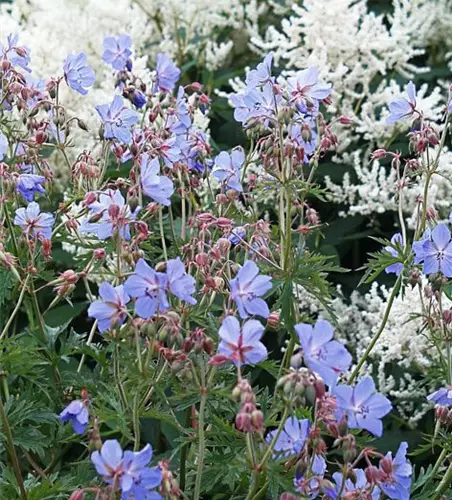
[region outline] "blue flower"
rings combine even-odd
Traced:
[[[378,487],[373,487],[367,480],[365,473],[362,469],[353,469],[353,473],[355,477],[355,482],[348,478],[345,480],[345,484],[343,486],[344,478],[343,473],[335,472],[332,476],[336,484],[336,488],[332,491],[328,493],[328,497],[332,500],[336,500],[337,496],[341,491],[344,494],[351,493],[355,494],[349,498],[368,498],[374,500],[380,500],[380,491]],[[369,491],[372,491],[370,497],[369,496]]]
[[[281,95],[275,93],[273,83],[269,82],[262,87],[262,90],[255,88],[248,89],[243,93],[234,94],[230,96],[231,102],[235,109],[234,113],[234,117],[236,121],[246,124],[251,120],[257,120],[263,122],[264,126],[267,127],[269,120],[275,118],[277,106],[281,100]]]
[[[129,302],[130,298],[125,291],[123,286],[121,285],[114,287],[109,282],[103,282],[99,288],[99,294],[102,300],[95,301],[88,307],[88,316],[97,319],[99,331],[103,333],[105,331],[111,328],[116,328],[123,324],[126,318],[127,309],[125,305]]]
[[[314,372],[318,373],[329,387],[335,384],[340,374],[348,370],[352,361],[352,357],[345,347],[338,341],[332,340],[334,333],[332,325],[327,320],[319,319],[314,326],[307,324],[299,324],[295,325],[295,329],[300,341],[304,360],[308,368]]]
[[[310,423],[308,419],[299,420],[292,416],[287,419],[284,425],[284,427],[277,440],[274,447],[275,455],[273,456],[281,455],[285,456],[298,455],[302,452],[309,435],[310,429]],[[266,437],[267,444],[271,442],[278,431],[273,429]]]
[[[134,89],[129,96],[129,98],[133,105],[140,109],[145,105],[147,101],[146,97],[140,90],[136,89]]]
[[[381,460],[379,468],[383,478],[379,484],[380,489],[392,500],[410,500],[410,495],[412,468],[412,466],[406,458],[406,454],[408,446],[407,442],[402,442],[394,459],[392,457],[392,453],[388,452],[386,456]]]
[[[122,492],[122,500],[137,499],[155,499],[162,498],[158,494],[150,490],[160,485],[162,478],[161,470],[157,467],[153,468],[147,466],[152,458],[152,448],[148,443],[143,450],[137,452],[123,451],[117,440],[106,440],[99,451],[92,452],[91,459],[98,473],[108,485],[118,484]]]
[[[158,158],[153,158],[151,161],[149,154],[146,153],[142,155],[140,163],[141,169],[141,175],[140,179],[144,193],[155,201],[163,205],[168,206],[171,204],[170,198],[174,192],[174,186],[172,181],[167,177],[163,175],[160,175],[160,163]]]
[[[50,239],[52,234],[52,228],[55,219],[51,213],[41,213],[39,205],[35,202],[31,202],[26,208],[20,208],[16,210],[14,221],[15,224],[22,228],[23,232],[28,236],[32,235],[40,239]]]
[[[123,34],[116,38],[112,36],[106,36],[103,43],[104,49],[102,60],[111,65],[116,70],[121,71],[126,69],[127,62],[132,53],[131,49],[132,40],[130,36],[125,34]]]
[[[19,35],[16,33],[7,36],[7,44],[5,48],[0,42],[0,51],[10,62],[14,66],[18,66],[28,72],[32,72],[28,65],[30,62],[30,49],[27,47],[18,45],[18,41]]]
[[[106,104],[96,106],[96,109],[102,120],[105,128],[104,137],[108,139],[114,138],[126,144],[130,144],[132,141],[132,135],[131,128],[138,122],[139,118],[136,112],[124,106],[123,100],[121,96],[116,95],[110,105]]]
[[[168,299],[166,295],[167,277],[165,273],[157,272],[148,265],[143,259],[139,259],[135,267],[134,273],[126,281],[124,285],[126,292],[132,297],[136,297],[135,307],[135,311],[137,315],[144,319],[148,319],[153,316],[158,312],[165,312],[169,307]]]
[[[83,434],[88,426],[89,416],[88,408],[85,402],[81,400],[74,400],[60,413],[59,417],[62,422],[72,421],[71,422],[75,433],[79,434]]]
[[[0,134],[0,161],[2,161],[6,154],[8,149],[8,141],[5,135],[1,133]]]
[[[392,236],[391,241],[391,246],[386,246],[385,251],[389,253],[393,258],[399,258],[400,256],[399,252],[394,247],[403,245],[403,239],[401,233],[397,233]],[[401,262],[397,262],[392,264],[385,268],[385,272],[389,274],[390,273],[395,273],[398,277],[403,270],[404,266]]]
[[[88,94],[88,88],[92,86],[95,81],[95,74],[91,67],[87,63],[86,55],[82,52],[76,54],[67,56],[64,66],[64,73],[66,81],[69,87],[83,95]]]
[[[176,102],[176,112],[168,117],[168,123],[170,130],[174,133],[178,134],[182,134],[186,133],[191,126],[192,122],[189,109],[187,100],[184,88],[181,86],[179,86]]]
[[[444,406],[452,406],[452,386],[447,387],[443,387],[427,396],[427,400],[431,401],[439,405]]]
[[[224,151],[216,156],[212,172],[212,176],[222,183],[228,188],[240,192],[243,190],[240,182],[240,168],[243,164],[245,160],[245,156],[242,150],[235,149],[230,154]]]
[[[171,92],[174,88],[180,76],[181,71],[166,54],[160,53],[157,55],[156,66],[156,80],[154,86],[154,91],[159,90],[163,92]]]
[[[259,267],[252,261],[248,260],[238,272],[236,277],[230,281],[231,291],[231,296],[237,306],[239,314],[242,319],[246,318],[250,315],[259,315],[266,319],[269,315],[269,309],[264,299],[259,298],[271,289],[272,285],[270,276],[263,275],[259,275]]]
[[[353,388],[347,385],[340,385],[333,387],[332,392],[336,398],[338,411],[346,414],[348,418],[348,426],[352,429],[364,429],[378,437],[382,436],[383,427],[381,419],[391,411],[392,406],[389,400],[384,396],[376,392],[374,382],[371,377],[366,376]]]
[[[303,113],[315,111],[318,109],[319,101],[325,99],[332,93],[332,85],[319,82],[319,70],[315,66],[298,72],[295,76],[288,78],[288,86],[292,101],[296,103],[297,109]]]
[[[423,270],[426,275],[432,274],[440,272],[447,277],[452,277],[452,248],[451,235],[450,231],[446,225],[442,223],[436,226],[431,232],[426,232],[422,240],[413,243],[413,249],[415,253],[415,263],[421,263],[423,260]]]
[[[168,285],[171,292],[173,294],[180,299],[194,305],[196,304],[196,300],[191,296],[196,292],[195,283],[195,279],[190,275],[185,272],[185,267],[179,256],[175,259],[167,261],[167,267],[166,271],[168,280]]]
[[[80,232],[90,232],[95,234],[99,239],[104,240],[110,237],[116,232],[123,238],[127,240],[130,239],[130,232],[129,225],[136,217],[141,207],[137,207],[133,213],[119,190],[108,189],[99,195],[99,200],[89,205],[89,216],[81,222]]]
[[[41,175],[27,174],[22,174],[18,176],[17,184],[17,188],[18,192],[22,195],[24,199],[30,202],[33,201],[35,193],[45,193],[45,190],[43,186],[45,182],[45,178]]]
[[[260,340],[264,331],[263,325],[258,320],[250,320],[244,323],[241,329],[238,319],[233,316],[227,316],[223,321],[219,331],[219,336],[221,340],[218,347],[218,353],[224,356],[238,366],[249,364],[256,364],[266,359],[268,354],[265,346]]]
[[[231,230],[231,233],[229,234],[227,239],[232,243],[230,244],[236,245],[238,244],[245,238],[246,234],[246,230],[244,227],[240,226]]]
[[[313,499],[318,497],[322,489],[323,477],[327,469],[327,465],[325,459],[320,455],[315,454],[313,458],[311,469],[306,477],[297,468],[294,480],[294,484],[296,491]]]
[[[409,99],[403,98],[397,98],[390,102],[389,107],[390,115],[386,121],[388,124],[392,124],[400,120],[410,116],[415,112],[416,104],[416,90],[415,86],[411,80],[405,88]]]
[[[252,88],[264,85],[268,82],[273,80],[271,74],[272,70],[273,54],[269,53],[264,58],[263,62],[259,63],[255,69],[249,71],[246,78],[245,82],[248,88]]]

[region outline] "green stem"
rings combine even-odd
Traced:
[[[402,281],[402,274],[400,274],[394,286],[388,302],[386,308],[384,315],[383,320],[378,331],[374,336],[366,350],[355,368],[350,376],[348,380],[348,384],[353,383],[367,359],[369,355],[378,341],[387,323],[393,303],[398,292]]]
[[[258,467],[259,470],[263,469],[263,468],[273,452],[274,447],[282,431],[286,421],[289,411],[289,407],[290,406],[286,405],[278,428],[275,434]]]
[[[435,496],[433,500],[438,500],[441,498],[442,494],[446,492],[452,482],[452,462],[451,462],[443,478],[438,486],[435,491]]]
[[[428,478],[425,482],[423,486],[422,491],[426,491],[426,486],[434,479],[439,468],[446,457],[448,452],[446,449],[442,449],[441,453],[438,458]]]
[[[201,366],[201,382],[202,386],[200,387],[201,393],[201,398],[200,407],[198,415],[198,434],[199,444],[198,457],[197,472],[195,482],[195,488],[193,500],[200,500],[201,484],[203,472],[205,451],[205,444],[204,421],[207,398],[207,389],[205,382],[204,364],[202,361]]]
[[[135,440],[134,443],[134,451],[138,451],[140,447],[140,429],[139,414],[139,410],[138,395],[135,395],[134,399],[133,410],[133,424]]]
[[[181,446],[180,453],[179,481],[180,490],[185,491],[186,475],[186,464],[188,453],[189,447],[189,443],[186,443]],[[187,428],[189,427],[191,418],[191,407],[187,407],[185,411],[185,418],[184,427]]]
[[[11,429],[4,408],[2,399],[0,396],[0,420],[1,420],[7,442],[7,445],[10,456],[15,474],[18,484],[22,499],[27,500],[27,495],[24,484],[17,455],[15,449]]]
[[[16,305],[3,330],[1,334],[0,335],[0,340],[4,340],[3,339],[7,334],[10,327],[14,319],[20,308],[24,298],[27,286],[30,276],[30,274],[28,274],[23,285],[22,289],[20,294]]]
[[[122,383],[120,379],[119,356],[119,346],[116,346],[114,360],[114,375],[118,388],[122,404],[124,409],[128,408],[127,407],[127,400],[124,389]]]
[[[161,206],[159,208],[159,225],[161,240],[164,257],[165,261],[169,260],[168,259],[166,244],[165,239],[163,224],[163,210]]]

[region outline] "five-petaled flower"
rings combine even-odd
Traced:
[[[94,233],[99,239],[104,240],[112,236],[116,231],[122,239],[130,240],[130,223],[134,221],[141,207],[137,207],[132,211],[119,190],[108,189],[99,195],[99,200],[89,204],[89,214],[87,218],[83,220],[80,227],[80,231]]]
[[[299,420],[293,416],[287,419],[284,425],[284,427],[277,439],[274,446],[274,456],[281,455],[285,456],[298,455],[302,452],[309,435],[310,427],[310,423],[309,419],[303,419]],[[272,442],[278,431],[275,429],[266,436],[266,440],[269,444]]]
[[[402,119],[412,116],[416,109],[416,89],[414,84],[411,80],[405,88],[408,96],[408,99],[401,97],[397,98],[390,102],[389,107],[390,114],[386,121],[388,124],[392,124]]]
[[[303,354],[304,361],[309,369],[321,376],[325,383],[331,386],[335,384],[340,374],[348,370],[352,361],[352,357],[342,343],[332,340],[334,333],[332,325],[327,321],[319,318],[314,326],[307,324],[299,324],[295,325],[295,330],[299,338]]]
[[[441,388],[427,396],[427,400],[435,403],[441,406],[452,406],[452,386],[451,386]]]
[[[15,224],[22,228],[23,232],[29,236],[32,235],[40,239],[50,239],[52,234],[52,228],[55,219],[51,213],[41,213],[39,205],[35,202],[30,202],[26,208],[20,208],[16,210],[14,221]]]
[[[195,283],[195,279],[190,275],[185,272],[185,266],[181,259],[179,257],[168,261],[166,270],[168,281],[168,285],[171,293],[180,299],[194,305],[196,304],[196,300],[191,296],[196,292]]]
[[[333,473],[332,477],[336,484],[333,488],[329,489],[326,493],[328,499],[335,500],[337,499],[341,492],[345,495],[341,498],[359,499],[360,498],[372,500],[380,500],[380,489],[367,481],[365,471],[361,469],[353,469],[354,482],[349,478],[344,478],[344,474],[337,472]],[[349,493],[351,495],[344,496]]]
[[[113,69],[120,71],[125,69],[129,59],[132,53],[131,48],[132,40],[130,36],[122,33],[119,37],[106,36],[103,43],[104,49],[102,59],[113,67]]]
[[[325,99],[332,93],[332,85],[319,82],[319,70],[315,66],[304,70],[300,71],[295,75],[287,80],[292,101],[295,102],[298,110],[304,113],[314,111],[318,109],[319,101]]]
[[[109,282],[103,282],[99,288],[99,294],[102,300],[98,300],[93,302],[88,309],[88,316],[97,319],[99,331],[103,332],[111,328],[116,328],[123,324],[126,317],[127,311],[126,306],[130,299],[122,285],[114,287]]]
[[[339,414],[345,413],[348,418],[348,426],[353,429],[359,428],[364,429],[379,437],[382,435],[383,427],[381,419],[390,412],[392,406],[389,400],[384,396],[376,392],[375,387],[375,383],[371,377],[366,376],[354,387],[346,385],[340,385],[333,387],[332,392],[336,398],[338,411]]]
[[[452,277],[452,247],[451,234],[449,228],[443,223],[439,223],[432,231],[428,231],[424,234],[423,239],[413,243],[413,249],[415,253],[415,263],[419,263],[423,262],[423,270],[426,275],[432,274],[440,272],[447,277]]]
[[[179,79],[181,71],[166,54],[160,53],[157,55],[156,66],[156,80],[154,86],[154,91],[159,90],[163,92],[171,92],[174,88],[176,83]]]
[[[240,169],[245,160],[245,156],[242,150],[235,149],[230,154],[224,151],[216,156],[212,172],[213,177],[230,189],[240,192],[243,190],[240,181]]]
[[[140,162],[141,170],[141,182],[144,193],[155,201],[163,205],[168,206],[171,204],[170,198],[174,192],[174,186],[172,181],[167,177],[163,175],[160,175],[160,162],[158,158],[151,159],[148,153],[142,155]]]
[[[269,317],[269,309],[264,299],[260,298],[271,289],[272,285],[270,276],[263,275],[259,275],[259,267],[252,261],[248,260],[239,271],[236,277],[230,281],[231,291],[231,296],[237,306],[240,317],[244,319],[251,315],[258,315],[265,318]]]
[[[86,55],[82,52],[76,54],[67,56],[64,66],[64,73],[66,81],[69,87],[83,95],[88,94],[88,88],[92,86],[95,81],[95,74],[91,67],[88,65]]]
[[[219,331],[219,335],[221,340],[218,347],[218,353],[224,356],[238,366],[249,364],[256,364],[266,359],[268,353],[266,348],[260,340],[264,331],[264,327],[258,320],[248,320],[241,327],[238,319],[233,316],[228,316],[223,321]]]
[[[157,500],[163,497],[150,490],[160,485],[162,478],[162,474],[160,468],[156,467],[147,467],[152,457],[152,448],[148,443],[142,451],[137,452],[127,451],[123,452],[119,443],[115,440],[106,440],[102,446],[101,450],[92,453],[91,459],[98,473],[107,484],[119,487],[122,492],[122,499],[137,498]]]
[[[33,201],[35,193],[45,193],[45,190],[43,186],[45,182],[44,176],[32,174],[20,174],[17,179],[17,188],[18,192],[22,195],[25,200],[30,202]]]
[[[89,414],[88,407],[86,402],[82,400],[74,400],[60,413],[59,417],[62,422],[66,422],[71,421],[74,432],[78,434],[83,434],[85,431],[89,421]]]
[[[169,304],[166,293],[166,288],[168,279],[166,273],[157,272],[146,263],[143,259],[139,259],[136,264],[134,273],[127,279],[124,285],[126,292],[132,297],[136,298],[135,307],[136,314],[144,319],[148,319],[153,316],[158,312],[164,312],[169,308]]]
[[[410,495],[412,468],[412,466],[406,458],[406,454],[408,446],[407,442],[402,442],[400,445],[395,457],[392,459],[392,453],[388,452],[386,456],[380,461],[379,468],[382,475],[381,481],[379,483],[380,488],[390,499],[399,500],[410,500]]]
[[[110,105],[106,104],[96,106],[96,109],[103,122],[104,128],[104,137],[107,139],[115,139],[126,144],[130,144],[132,141],[132,127],[138,122],[139,118],[136,112],[124,106],[123,98],[117,94]]]

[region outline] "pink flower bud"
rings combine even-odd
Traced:
[[[380,159],[385,157],[388,153],[385,149],[377,149],[371,154],[371,158],[374,159]]]
[[[88,192],[85,196],[83,202],[86,206],[88,206],[97,201],[97,198],[96,193],[92,192]]]
[[[275,329],[279,327],[280,323],[280,317],[278,312],[271,312],[267,319],[267,324],[271,327]]]
[[[219,228],[226,229],[232,227],[232,220],[228,218],[222,217],[220,217],[216,219],[216,224]]]
[[[208,363],[213,366],[220,366],[225,364],[229,362],[229,359],[225,356],[220,354],[216,354],[218,355],[215,355],[211,358],[210,359]]]
[[[98,248],[93,251],[93,256],[95,260],[104,260],[106,255],[106,253],[105,249],[101,248]]]
[[[342,115],[339,119],[339,123],[341,123],[343,125],[351,125],[352,121],[352,119],[346,116]]]

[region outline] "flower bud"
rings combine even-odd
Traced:
[[[274,329],[276,329],[279,327],[280,323],[280,316],[278,312],[271,312],[267,319],[267,325]]]
[[[79,489],[75,491],[74,491],[69,498],[69,500],[84,500],[85,496],[85,494],[84,490],[80,489]]]

